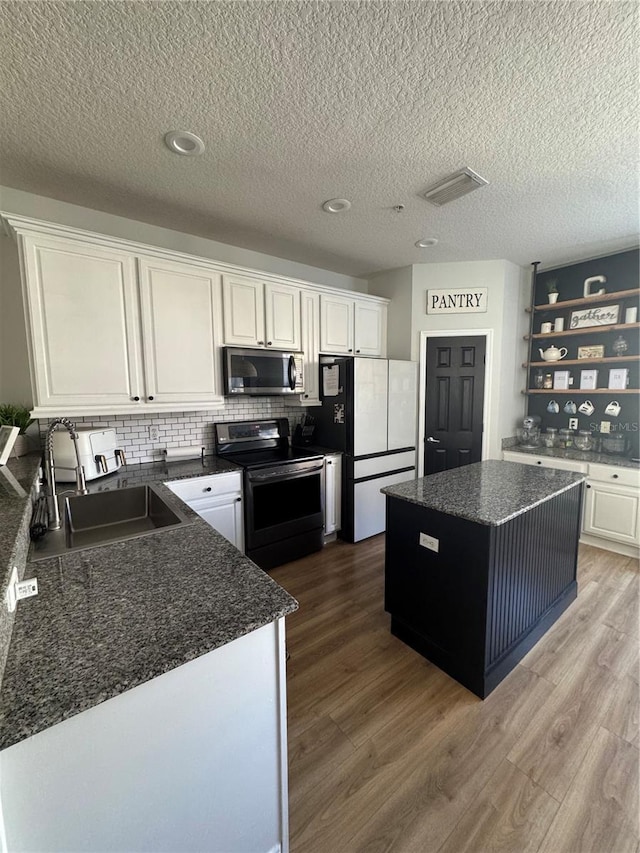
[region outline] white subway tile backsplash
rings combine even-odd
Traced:
[[[213,423],[219,422],[278,417],[288,417],[292,432],[305,408],[285,405],[279,397],[240,400],[229,399],[223,410],[188,412],[156,413],[145,416],[137,412],[131,415],[95,416],[71,418],[79,427],[114,428],[119,442],[126,451],[128,464],[155,461],[162,459],[164,447],[203,445],[207,454],[212,453],[214,444]],[[152,442],[149,435],[149,426],[157,427],[159,440]],[[41,435],[46,432],[49,420],[39,420]]]

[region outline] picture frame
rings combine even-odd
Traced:
[[[554,373],[553,388],[557,390],[568,390],[570,383],[570,371],[566,370],[556,371]]]
[[[576,310],[571,313],[569,328],[572,329],[589,328],[617,324],[619,320],[620,310],[620,304],[606,306],[597,306],[590,308]]]
[[[19,426],[12,426],[4,425],[0,427],[0,466],[6,465],[14,445],[19,432]]]
[[[593,369],[589,370],[580,370],[580,390],[593,390],[597,389],[597,385],[598,369]]]
[[[577,352],[577,359],[590,359],[603,358],[605,354],[605,349],[604,345],[592,345],[588,346],[579,346]]]
[[[629,372],[628,368],[613,368],[609,370],[609,377],[608,388],[615,390],[625,390],[627,386]]]

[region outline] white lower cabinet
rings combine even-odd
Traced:
[[[288,851],[288,798],[284,618],[279,619],[57,724],[0,752],[0,830],[6,851],[83,851],[89,853],[144,851],[195,853],[206,850],[232,853]]]
[[[638,469],[538,456],[506,450],[503,454],[504,460],[545,467],[576,471],[588,475],[584,497],[581,542],[631,556],[637,556],[640,545],[640,473]]]
[[[638,470],[595,464],[589,466],[589,477],[586,488],[583,521],[583,533],[597,537],[601,537],[636,548],[640,547],[640,474]]]
[[[342,457],[340,453],[325,456],[325,518],[324,535],[336,534],[341,528],[342,482]]]
[[[242,491],[242,476],[240,472],[228,472],[183,480],[166,482],[165,485],[211,526],[232,543],[235,547],[244,553],[244,533]]]

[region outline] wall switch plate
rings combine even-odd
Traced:
[[[421,532],[419,536],[419,544],[424,547],[437,553],[439,552],[439,540],[433,537]]]
[[[149,438],[151,442],[159,442],[159,430],[157,426],[149,426]]]
[[[569,424],[568,428],[570,429],[574,429],[574,430],[578,428],[578,419],[576,418],[569,418],[568,424]]]
[[[602,421],[600,424],[600,433],[605,434],[610,434],[611,422],[607,421]]]

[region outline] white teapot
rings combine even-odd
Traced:
[[[558,361],[565,357],[568,353],[567,348],[563,347],[559,349],[552,345],[545,350],[539,349],[540,357],[545,361]]]

